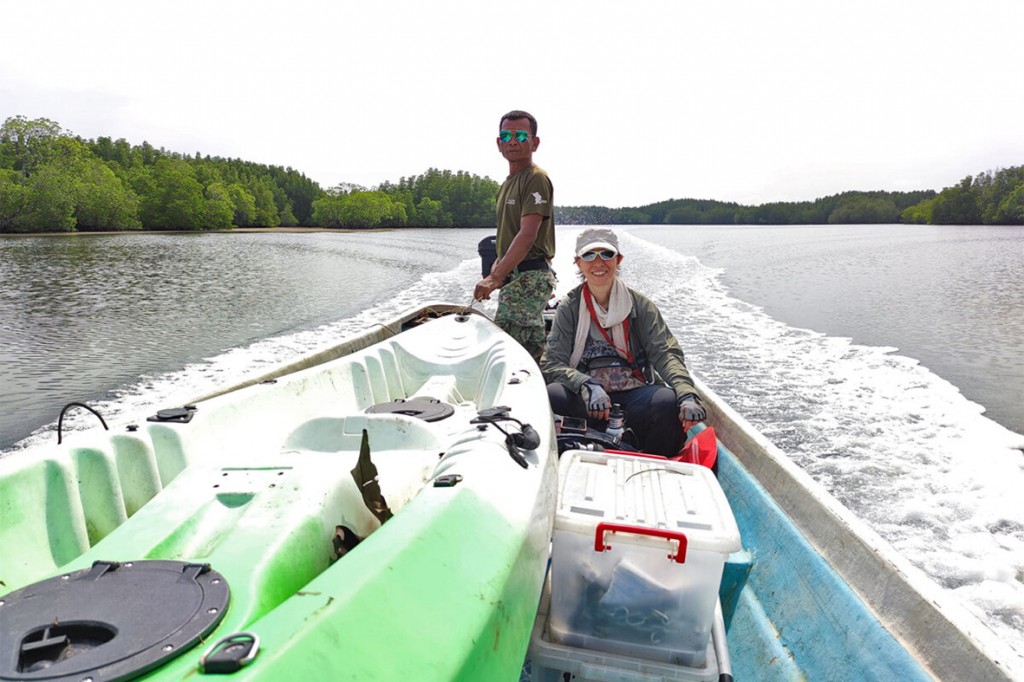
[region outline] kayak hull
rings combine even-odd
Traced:
[[[12,550],[0,556],[0,579],[6,592],[57,574],[88,568],[96,561],[123,563],[158,559],[207,564],[224,577],[231,588],[230,606],[204,644],[237,632],[255,632],[261,641],[258,655],[233,677],[264,680],[357,679],[401,680],[518,679],[547,566],[557,478],[554,433],[542,377],[528,353],[484,317],[451,315],[429,322],[350,355],[195,403],[187,421],[145,422],[141,428],[71,434],[63,445],[21,452],[0,461],[0,536]],[[146,679],[184,679],[195,674],[203,647],[197,646],[149,673]],[[505,434],[519,432],[518,422],[532,424],[541,444],[518,450],[526,467],[511,458]],[[405,412],[425,404],[442,404],[452,414],[430,422]],[[473,424],[480,410],[504,405],[515,421]],[[346,532],[359,538],[353,547],[337,542]],[[379,485],[378,502],[364,495]]]

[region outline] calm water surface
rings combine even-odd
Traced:
[[[254,233],[99,235],[0,238],[0,360],[4,389],[0,401],[0,450],[55,419],[62,406],[73,400],[104,400],[143,377],[154,377],[268,337],[285,335],[354,315],[420,280],[426,271],[445,270],[475,252],[475,246],[442,230],[362,233],[262,234]]]

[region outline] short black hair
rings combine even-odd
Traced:
[[[538,127],[536,119],[530,113],[520,110],[514,110],[505,114],[499,121],[499,128],[503,124],[505,120],[527,119],[529,121],[531,130],[531,135],[535,137],[537,134],[537,129]]]

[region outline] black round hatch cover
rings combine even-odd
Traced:
[[[140,676],[182,653],[212,631],[224,616],[230,598],[226,580],[208,565],[166,560],[149,560],[123,563],[97,561],[89,568],[41,581],[0,597],[0,631],[3,635],[0,651],[0,681],[82,682],[85,678],[98,682],[129,680]]]
[[[148,417],[146,421],[155,422],[189,423],[198,409],[190,404],[183,407],[162,409],[157,411],[156,415]]]
[[[433,398],[413,398],[411,399],[400,399],[390,402],[376,404],[366,409],[366,413],[377,414],[402,414],[416,417],[428,422],[440,421],[454,414],[454,407],[449,404]]]

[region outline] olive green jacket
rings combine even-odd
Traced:
[[[650,366],[661,380],[674,390],[677,400],[687,394],[698,395],[684,361],[684,355],[678,342],[669,329],[656,305],[645,296],[629,288],[633,303],[629,318],[629,339],[630,349],[635,357],[645,355]],[[560,382],[578,394],[581,385],[588,380],[589,376],[568,365],[571,357],[578,319],[583,305],[582,284],[566,295],[559,303],[540,364],[546,383]]]

